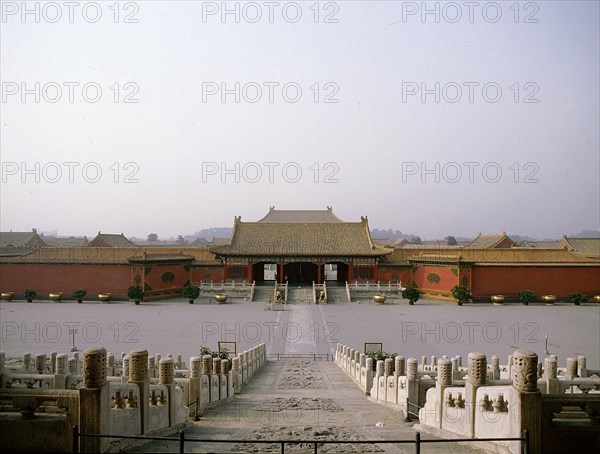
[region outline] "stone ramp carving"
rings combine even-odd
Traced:
[[[314,389],[327,389],[327,385],[319,368],[318,363],[312,360],[292,360],[285,361],[283,371],[279,378],[277,385],[277,389],[289,389],[293,390]]]

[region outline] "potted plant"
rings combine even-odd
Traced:
[[[135,285],[137,286],[130,286],[127,294],[129,298],[134,300],[135,304],[135,305],[139,305],[140,302],[143,298],[143,291],[139,285]]]
[[[523,290],[516,293],[517,300],[521,303],[525,305],[527,305],[535,300],[535,296],[533,292],[529,290]]]
[[[87,292],[85,289],[81,288],[78,288],[72,292],[72,298],[77,300],[78,303],[82,303],[84,297],[86,296]]]
[[[371,358],[373,359],[373,363],[372,370],[376,372],[376,366],[378,361],[380,360],[384,361],[388,358],[390,358],[394,360],[397,355],[397,353],[390,353],[392,354],[379,350],[375,351],[371,351],[367,352],[367,357]]]
[[[189,285],[185,285],[182,290],[182,295],[183,297],[188,299],[189,300],[189,304],[193,304],[195,299],[199,297],[200,293],[200,290],[198,286]]]
[[[589,300],[588,296],[582,293],[578,292],[573,292],[568,295],[569,301],[574,304],[576,305],[580,305],[581,303],[585,303]]]
[[[12,299],[14,295],[14,293],[12,292],[2,292],[1,295],[3,301],[5,301],[10,302]]]
[[[218,356],[218,353],[215,351],[210,351],[212,350],[208,347],[201,346],[200,349],[200,356],[203,357],[203,356],[208,355],[212,356],[213,358]]]
[[[452,295],[456,299],[459,306],[462,306],[463,303],[469,301],[471,297],[470,293],[465,286],[459,285],[455,285],[451,290]]]
[[[406,287],[402,292],[402,297],[409,300],[409,305],[412,305],[420,299],[420,294],[417,288],[413,287]]]
[[[35,290],[27,288],[24,292],[24,297],[28,303],[30,303],[37,297],[37,293]]]

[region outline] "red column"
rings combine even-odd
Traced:
[[[279,283],[284,283],[284,264],[281,262],[279,265]]]
[[[378,264],[376,264],[374,268],[374,277],[375,281],[379,281],[379,275]]]
[[[353,264],[350,262],[348,265],[348,282],[351,283],[353,279]]]
[[[317,283],[320,284],[322,283],[322,267],[320,260],[318,263],[318,276]]]
[[[250,284],[253,280],[253,266],[251,262],[248,266],[248,280]]]
[[[227,278],[227,265],[224,265],[223,267],[222,278],[223,282],[225,282]]]

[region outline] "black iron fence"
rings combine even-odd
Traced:
[[[435,443],[454,443],[477,442],[509,441],[520,442],[522,454],[529,454],[529,434],[527,430],[523,430],[523,437],[513,437],[505,438],[495,437],[483,438],[421,439],[421,433],[416,431],[414,439],[394,440],[260,440],[226,439],[186,438],[183,430],[179,432],[178,437],[161,437],[85,434],[79,432],[79,426],[73,426],[73,437],[72,441],[73,453],[79,453],[79,440],[84,437],[93,438],[105,438],[128,439],[155,441],[165,441],[178,442],[179,446],[179,452],[182,454],[185,452],[185,443],[253,444],[278,445],[280,453],[285,454],[285,445],[296,445],[300,444],[313,446],[313,452],[317,454],[320,447],[325,445],[338,444],[414,444],[416,454],[421,454],[421,445]]]

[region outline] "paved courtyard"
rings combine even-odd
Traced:
[[[182,299],[135,304],[128,302],[95,303],[5,302],[0,304],[1,340],[0,349],[9,357],[29,353],[71,352],[72,340],[68,330],[76,328],[75,345],[79,352],[90,346],[103,346],[117,355],[139,347],[147,348],[150,354],[181,354],[186,364],[191,356],[198,355],[202,345],[216,350],[218,341],[237,341],[239,352],[261,342],[267,343],[268,353],[334,353],[338,341],[362,351],[364,342],[383,342],[383,350],[419,359],[423,356],[463,355],[464,360],[470,351],[479,351],[489,356],[498,355],[502,364],[514,350],[524,348],[535,351],[542,358],[546,352],[558,355],[560,367],[564,367],[567,356],[586,355],[588,368],[600,369],[600,305],[588,304],[580,306],[535,304],[527,306],[507,304],[503,306],[484,304],[458,306],[445,302],[422,300],[410,307],[404,299],[391,304],[377,305],[368,302],[327,305],[290,304],[282,311],[268,311],[262,302],[242,302],[230,304],[189,304]]]
[[[269,355],[303,353],[334,354],[337,341],[361,350],[365,342],[382,342],[384,350],[419,359],[423,356],[463,355],[465,364],[467,353],[474,351],[499,355],[502,365],[513,350],[525,348],[537,352],[542,358],[546,351],[559,356],[559,366],[564,366],[567,356],[586,355],[589,369],[598,369],[600,361],[600,305],[512,305],[496,306],[489,304],[457,306],[451,303],[423,300],[410,307],[404,299],[383,306],[367,302],[324,305],[290,304],[280,311],[266,310],[266,303],[189,304],[183,299],[135,304],[127,302],[95,303],[10,302],[0,304],[1,346],[9,359],[26,353],[70,352],[73,342],[70,330],[76,329],[74,343],[79,352],[90,346],[102,346],[117,355],[139,348],[147,348],[150,354],[181,354],[186,363],[205,346],[216,349],[218,341],[236,341],[239,352],[264,341]],[[370,401],[334,362],[295,359],[285,361],[269,361],[234,399],[211,408],[186,431],[186,437],[216,440],[271,440],[275,439],[376,440],[375,444],[324,445],[319,452],[375,452],[414,453],[414,445],[389,444],[394,439],[415,439],[414,422],[405,422],[398,411]],[[186,444],[186,452],[279,452],[279,446],[253,443],[230,445],[216,442],[208,444]],[[479,453],[481,446],[432,443],[423,448],[423,452],[439,453],[446,452]],[[133,452],[178,452],[178,443],[160,441],[128,449]],[[286,452],[312,452],[312,445],[286,445]],[[424,432],[423,438],[436,438]]]

